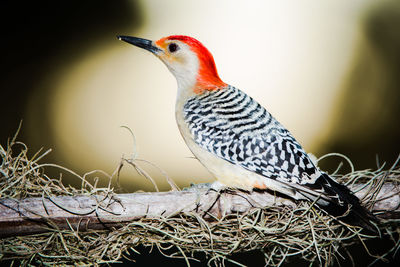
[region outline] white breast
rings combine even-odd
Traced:
[[[231,188],[237,188],[250,191],[255,187],[262,188],[268,188],[272,190],[277,191],[290,196],[294,196],[294,191],[290,188],[285,186],[280,182],[272,180],[247,170],[240,166],[231,163],[210,152],[196,144],[190,131],[187,124],[184,119],[183,108],[187,99],[178,96],[176,104],[176,119],[179,130],[187,145],[194,155],[213,176],[221,183]]]

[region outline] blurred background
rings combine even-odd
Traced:
[[[213,181],[208,172],[194,159],[181,138],[174,119],[174,103],[176,95],[176,82],[165,66],[150,53],[117,40],[115,35],[122,34],[154,39],[173,34],[183,34],[193,36],[205,44],[214,55],[220,76],[224,81],[240,88],[255,98],[292,132],[307,151],[319,156],[331,152],[343,153],[351,159],[357,169],[376,168],[378,162],[392,164],[400,152],[400,112],[400,1],[279,1],[252,1],[250,5],[240,1],[131,1],[46,1],[36,2],[2,1],[1,75],[0,84],[2,99],[0,143],[5,145],[7,138],[14,134],[20,121],[23,120],[20,139],[28,145],[33,154],[41,147],[54,149],[45,161],[61,164],[82,174],[95,168],[111,172],[117,167],[122,155],[128,157],[134,152],[132,137],[121,125],[129,127],[135,134],[139,157],[152,162],[165,171],[182,187],[192,182]],[[125,191],[153,190],[152,185],[129,168],[124,168],[121,182]],[[168,190],[167,182],[156,168],[145,164],[144,168],[154,177],[162,190]],[[319,162],[322,168],[331,173],[342,159],[333,157]]]
[[[210,174],[194,159],[181,138],[175,123],[174,104],[176,93],[176,82],[165,66],[150,53],[117,40],[116,35],[122,34],[154,39],[173,34],[185,34],[199,39],[213,53],[220,76],[224,81],[245,91],[257,100],[294,134],[305,149],[318,157],[330,152],[343,153],[353,161],[356,169],[375,168],[384,162],[392,165],[400,151],[400,1],[245,1],[155,1],[69,1],[1,1],[1,10],[1,112],[0,143],[4,146],[23,119],[22,129],[19,138],[27,144],[33,154],[42,147],[53,151],[44,161],[60,164],[82,174],[94,169],[101,169],[110,173],[118,166],[121,156],[129,157],[134,152],[132,136],[121,125],[129,127],[136,136],[138,157],[156,164],[182,187],[195,183],[212,181]],[[124,168],[120,182],[125,191],[153,190],[151,183],[136,174],[132,168]],[[162,190],[170,189],[161,173],[154,166],[143,164],[145,168],[155,179]],[[320,162],[320,166],[329,172],[333,171],[342,159],[333,157]],[[74,184],[78,182],[65,177],[64,181]]]
[[[122,155],[128,157],[134,152],[132,137],[121,125],[131,128],[136,138],[139,157],[152,162],[165,171],[181,186],[187,186],[191,182],[205,182],[213,180],[204,168],[194,159],[181,138],[174,120],[174,103],[176,95],[176,82],[165,66],[150,53],[117,40],[115,35],[122,34],[154,39],[173,34],[190,35],[202,41],[214,55],[220,75],[224,81],[240,88],[255,98],[291,131],[307,151],[319,156],[331,152],[343,153],[351,159],[357,169],[376,168],[377,161],[393,163],[400,151],[400,112],[400,1],[295,1],[254,1],[246,5],[241,1],[150,1],[58,1],[30,2],[2,1],[1,76],[2,103],[0,140],[2,145],[16,131],[19,121],[23,120],[20,137],[34,153],[41,147],[54,149],[45,161],[57,163],[81,173],[96,169],[112,172],[117,166]],[[152,190],[152,185],[128,168],[123,171],[121,183],[126,191]],[[145,166],[163,190],[168,190],[167,184],[157,168]],[[342,158],[330,158],[319,163],[328,171],[333,171]]]

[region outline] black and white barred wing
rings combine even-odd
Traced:
[[[196,143],[202,148],[231,163],[242,167],[247,170],[254,172],[266,178],[281,182],[293,189],[292,196],[298,199],[305,198],[315,202],[322,208],[332,215],[341,216],[342,220],[374,231],[374,226],[370,223],[376,219],[360,203],[347,187],[337,183],[326,174],[318,170],[311,161],[306,153],[289,132],[278,122],[258,103],[236,88],[230,86],[225,89],[208,93],[203,96],[190,99],[184,106],[184,118]]]
[[[268,178],[288,183],[302,184],[320,174],[305,152],[288,131],[267,111],[258,103],[241,91],[229,85],[226,89],[208,93],[203,96],[190,99],[184,106],[184,113],[185,119],[196,143],[203,148],[223,159]]]

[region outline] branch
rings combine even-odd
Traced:
[[[296,203],[291,200],[272,195],[266,192],[250,192],[234,191],[219,195],[215,192],[203,189],[187,191],[181,191],[123,194],[104,196],[99,195],[59,196],[38,198],[14,199],[0,199],[0,237],[41,233],[48,231],[55,228],[68,230],[70,226],[81,231],[93,229],[107,229],[113,227],[117,227],[142,218],[153,218],[168,217],[187,212],[195,212],[203,216],[220,218],[225,215],[248,212],[253,207],[287,206],[296,208]],[[386,214],[385,218],[395,217],[400,211],[400,188],[394,184],[385,184],[380,191],[376,198],[377,200],[373,207],[373,211],[382,211]],[[355,193],[360,199],[367,194],[367,188]]]
[[[191,188],[185,191],[125,194],[115,194],[112,188],[124,164],[128,163],[140,174],[154,182],[139,165],[140,159],[123,159],[111,176],[99,170],[89,172],[81,176],[65,167],[53,164],[38,164],[39,160],[49,152],[38,152],[31,159],[27,156],[28,148],[25,144],[16,141],[16,134],[4,149],[0,144],[0,197],[0,260],[10,260],[14,263],[25,265],[94,265],[117,262],[141,246],[156,248],[167,256],[184,258],[187,264],[199,253],[205,254],[209,265],[223,266],[225,261],[235,263],[231,256],[236,253],[261,250],[267,266],[280,266],[286,259],[296,255],[311,263],[318,262],[321,266],[341,261],[342,255],[350,255],[346,249],[356,243],[362,243],[369,255],[374,257],[377,261],[390,259],[400,248],[399,230],[400,224],[400,170],[397,166],[400,157],[387,172],[381,167],[377,171],[364,170],[336,176],[339,182],[359,185],[350,187],[367,207],[378,217],[386,219],[380,224],[381,236],[369,236],[359,232],[358,228],[345,225],[315,208],[308,202],[291,200],[265,192],[226,191],[221,194],[207,189]],[[394,242],[377,254],[371,254],[365,242],[383,238]],[[62,172],[81,180],[82,188],[65,187],[61,179]],[[50,178],[44,171],[48,168],[56,168],[61,171],[59,180]],[[109,180],[108,188],[97,188],[97,180],[105,178]],[[171,188],[175,188],[174,183],[166,176]]]

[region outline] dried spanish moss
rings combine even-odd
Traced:
[[[46,233],[33,235],[2,238],[0,245],[0,260],[12,260],[15,265],[98,265],[118,262],[127,257],[134,262],[136,249],[140,245],[154,248],[169,257],[185,258],[187,265],[196,260],[197,253],[205,253],[210,266],[224,266],[226,262],[235,263],[239,266],[244,266],[230,258],[234,253],[258,250],[262,251],[267,266],[278,266],[294,257],[300,257],[311,263],[329,265],[341,259],[351,257],[346,248],[356,243],[365,245],[365,251],[370,253],[365,241],[378,238],[361,234],[357,229],[339,223],[314,207],[311,203],[299,202],[296,208],[285,206],[254,208],[243,214],[228,215],[221,218],[205,219],[203,215],[195,212],[177,214],[169,217],[158,219],[143,218],[112,230],[93,230],[85,232],[78,231],[71,226],[69,230],[58,230],[56,225]],[[99,171],[91,172],[81,176],[64,167],[51,164],[42,164],[38,162],[50,151],[36,153],[31,159],[27,155],[28,149],[26,145],[16,141],[16,135],[8,144],[6,148],[0,147],[1,160],[0,171],[0,197],[5,198],[23,199],[21,198],[63,195],[115,195],[113,187],[118,179],[118,174],[123,165],[121,164],[112,176]],[[375,171],[354,171],[344,176],[336,175],[338,181],[350,184],[363,184],[371,190],[362,201],[368,208],[374,203],[383,183],[400,184],[400,169],[396,164],[388,170],[379,169]],[[392,220],[380,226],[382,236],[390,237],[394,245],[383,255],[372,255],[378,261],[383,258],[391,258],[400,247],[400,221]],[[49,166],[60,168],[60,172],[74,176],[81,181],[81,188],[65,187],[60,179],[49,178],[43,170]],[[135,167],[137,171],[147,178],[151,179],[140,167],[136,159],[122,161]],[[97,188],[97,180],[99,176],[109,178],[109,186],[105,188]],[[177,190],[173,182],[169,180],[172,189]],[[175,248],[173,254],[166,254],[171,248]],[[89,184],[88,177],[95,181]]]

